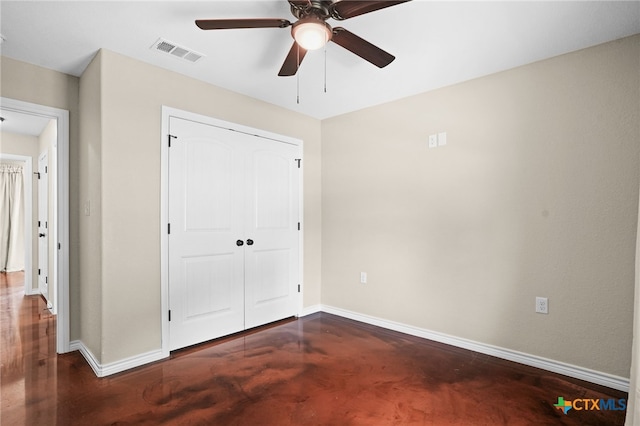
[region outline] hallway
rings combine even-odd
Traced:
[[[229,425],[616,425],[624,425],[624,411],[602,410],[571,410],[565,415],[554,407],[558,400],[627,398],[625,393],[484,355],[390,331],[323,313],[314,314],[297,320],[287,320],[249,332],[175,352],[170,359],[104,378],[97,378],[78,352],[55,356],[55,318],[49,314],[41,297],[35,296],[23,297],[22,273],[0,274],[1,326],[0,425],[106,425],[112,424]]]

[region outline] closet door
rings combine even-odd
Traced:
[[[296,160],[300,156],[299,147],[284,143],[260,138],[254,140],[247,151],[246,166],[247,187],[246,192],[246,213],[245,234],[248,242],[254,243],[245,247],[245,328],[250,328],[295,315],[297,311],[297,297],[299,278],[299,235],[298,231],[299,211],[299,169]]]
[[[170,327],[170,350],[177,349],[240,331],[244,329],[244,246],[237,245],[238,240],[242,241],[245,215],[243,210],[245,181],[244,176],[244,152],[242,135],[216,127],[175,118],[170,119],[170,133],[175,136],[171,144],[169,156],[169,220],[170,224],[169,245],[169,304],[171,312]]]
[[[169,306],[171,312],[169,346],[172,350],[202,342],[295,315],[297,311],[297,300],[299,277],[299,162],[300,146],[182,119],[170,118],[170,134],[174,136],[169,151]]]

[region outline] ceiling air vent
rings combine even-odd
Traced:
[[[160,38],[151,46],[151,49],[170,54],[171,55],[185,60],[194,63],[201,59],[204,55],[171,42]]]

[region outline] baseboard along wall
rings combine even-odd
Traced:
[[[629,392],[630,379],[577,366],[550,359],[478,342],[454,336],[408,325],[343,309],[327,305],[318,304],[304,308],[298,316],[302,317],[319,312],[324,312],[387,329],[477,352],[575,378],[626,392]],[[152,351],[108,364],[101,364],[90,350],[81,341],[77,340],[70,343],[70,351],[78,350],[98,377],[104,377],[166,358],[160,350]]]
[[[507,360],[534,367],[608,387],[626,392],[629,391],[630,382],[629,378],[625,378],[538,356],[491,345],[404,324],[351,311],[327,305],[318,304],[306,308],[302,311],[300,316],[304,316],[319,312],[324,312],[376,326],[418,337],[427,339]]]
[[[70,342],[70,350],[73,351],[78,350],[98,377],[103,377],[118,373],[153,362],[166,358],[163,354],[161,350],[147,352],[139,355],[114,362],[105,364],[101,364],[90,350],[79,340]]]

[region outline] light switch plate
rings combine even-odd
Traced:
[[[445,132],[440,132],[439,134],[438,132],[437,138],[438,146],[443,146],[447,144],[447,133]]]

